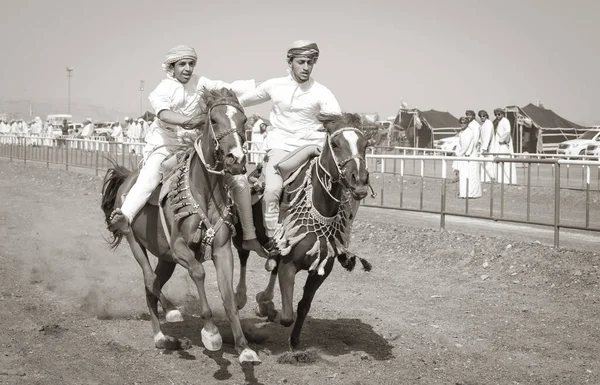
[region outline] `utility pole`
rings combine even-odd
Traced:
[[[66,67],[68,80],[68,113],[69,115],[71,113],[70,109],[71,103],[71,83],[72,71],[75,69],[71,67]]]
[[[139,116],[141,117],[143,113],[143,107],[142,109],[143,100],[144,82],[144,80],[140,80],[139,90],[140,94],[140,105]]]

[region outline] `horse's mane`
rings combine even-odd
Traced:
[[[352,127],[362,129],[362,123],[360,115],[353,113],[348,113],[344,112],[340,114],[334,113],[322,113],[318,115],[317,119],[323,124],[328,123],[333,124],[339,127],[345,126],[348,127]]]
[[[235,93],[231,89],[223,87],[221,88],[210,88],[203,87],[201,90],[202,99],[203,103],[203,113],[206,113],[206,109],[211,106],[218,103],[222,103],[233,104],[241,108],[240,103]]]
[[[200,90],[201,98],[201,110],[200,115],[205,117],[208,112],[208,107],[221,103],[230,104],[238,107],[243,111],[242,107],[235,93],[231,89],[223,87],[224,88],[208,88],[204,87]],[[197,138],[202,135],[203,122],[196,130],[187,131],[184,135],[180,136],[180,141],[182,145],[182,151],[187,152],[194,149],[194,144]]]

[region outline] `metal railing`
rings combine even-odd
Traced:
[[[556,155],[540,154],[518,154],[493,157],[458,157],[438,155],[439,151],[428,149],[394,148],[399,154],[376,154],[374,149],[366,156],[371,175],[371,183],[378,196],[363,199],[364,206],[431,213],[440,215],[440,228],[445,228],[446,216],[466,217],[546,226],[554,228],[554,244],[558,248],[560,229],[571,229],[600,232],[600,162],[588,160],[568,160]],[[80,139],[69,137],[20,137],[0,134],[0,157],[23,161],[59,165],[64,165],[65,169],[76,168],[93,169],[97,176],[111,166],[110,159],[131,169],[137,169],[144,143],[108,141],[104,138]],[[496,173],[504,174],[505,168],[515,164],[517,172],[513,180],[513,173],[503,184],[494,179],[482,184],[483,196],[477,199],[470,198],[460,199],[452,191],[458,189],[459,183],[452,183],[451,176],[454,162],[476,162],[481,168],[493,163]],[[258,161],[263,153],[250,143],[250,155]]]
[[[599,178],[600,162],[587,160],[541,159],[511,157],[443,157],[431,155],[370,155],[366,157],[371,171],[371,183],[378,197],[369,197],[362,202],[365,206],[440,214],[440,228],[445,228],[445,220],[447,215],[554,227],[554,246],[559,247],[559,232],[560,228],[600,232],[600,199]],[[476,163],[481,169],[487,164],[493,164],[498,175],[503,175],[506,168],[516,164],[521,171],[513,180],[508,177],[503,184],[494,179],[482,184],[482,196],[475,199],[468,196],[462,199],[452,193],[451,189],[459,190],[458,183],[452,183],[451,172],[454,162]],[[578,167],[583,169],[583,186],[573,187],[573,182],[568,179],[569,170]],[[540,183],[534,184],[532,178],[537,167]],[[467,192],[471,181],[467,178]]]

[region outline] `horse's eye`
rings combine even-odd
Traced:
[[[339,148],[338,147],[337,143],[332,141],[331,143],[331,147],[335,149],[335,148]]]

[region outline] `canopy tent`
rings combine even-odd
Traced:
[[[394,130],[404,131],[408,142],[408,146],[420,148],[432,148],[434,141],[455,135],[460,131],[460,125],[458,119],[448,112],[433,110],[421,111],[417,109],[411,109],[401,108],[392,125]]]
[[[541,153],[556,152],[559,143],[568,140],[577,138],[588,129],[562,117],[551,110],[543,107],[534,105],[530,103],[522,108],[517,106],[508,106],[505,108],[507,117],[511,124],[511,134],[514,145],[514,151],[518,153],[524,152],[535,153]]]
[[[156,115],[153,113],[149,111],[146,111],[144,114],[137,118],[139,119],[141,118],[147,122],[150,120],[155,119]]]

